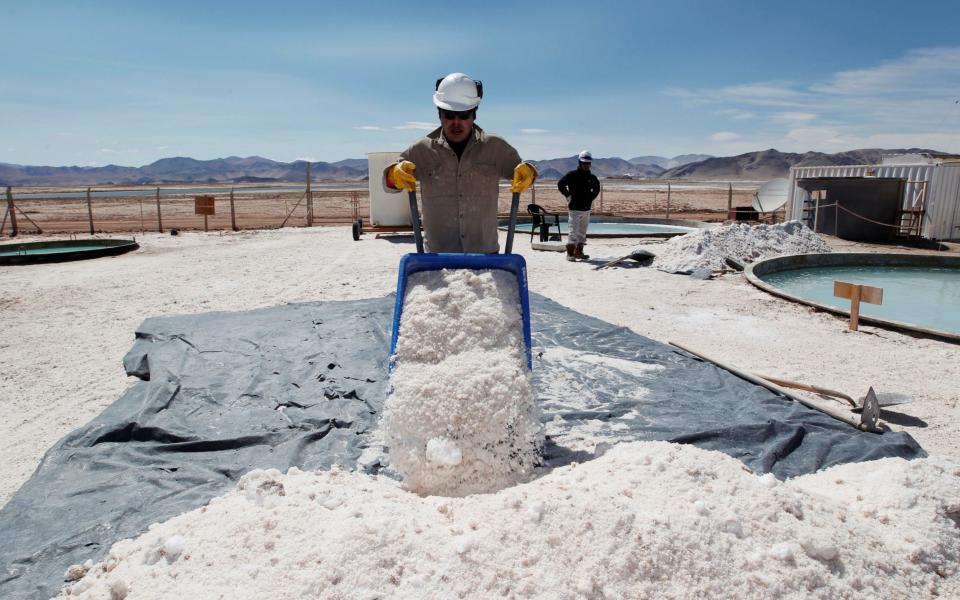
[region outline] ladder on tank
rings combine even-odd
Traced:
[[[826,199],[826,190],[814,190],[807,194],[803,202],[802,208],[801,221],[813,231],[817,231],[818,223],[818,210],[820,206]]]
[[[899,229],[897,235],[901,237],[919,237],[922,235],[923,219],[925,212],[925,204],[927,184],[926,180],[918,181],[907,181],[907,185],[913,185],[911,196],[905,207],[901,208],[899,215],[898,222]]]

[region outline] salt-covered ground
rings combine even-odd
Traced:
[[[887,458],[868,469],[847,464],[781,484],[771,475],[756,477],[727,455],[663,442],[620,444],[595,460],[558,469],[541,478],[500,491],[461,498],[421,496],[400,490],[392,480],[336,470],[321,473],[256,471],[244,476],[237,489],[203,507],[157,526],[139,538],[115,544],[108,557],[71,588],[70,598],[217,598],[534,598],[548,600],[583,598],[956,598],[960,591],[956,570],[960,554],[960,534],[945,513],[945,499],[960,500],[960,472],[941,458],[911,462]]]
[[[960,349],[955,345],[861,325],[861,332],[848,332],[844,320],[764,294],[736,274],[706,281],[647,268],[611,268],[598,271],[554,253],[532,252],[521,235],[516,246],[527,257],[530,288],[565,305],[663,342],[674,341],[752,371],[837,389],[858,397],[871,385],[878,391],[909,393],[915,401],[899,407],[892,427],[908,431],[936,458],[920,462],[884,461],[846,467],[821,496],[780,502],[758,495],[761,483],[730,459],[689,448],[673,450],[676,460],[666,460],[654,446],[627,445],[591,462],[489,496],[441,500],[409,496],[385,480],[357,480],[355,474],[291,475],[290,489],[322,488],[341,499],[396,500],[389,518],[403,523],[387,546],[394,556],[370,555],[383,569],[401,568],[396,585],[445,585],[484,597],[501,579],[518,598],[532,590],[590,597],[621,589],[617,573],[632,573],[634,582],[660,581],[665,594],[683,597],[683,585],[717,596],[745,594],[757,597],[800,596],[897,596],[869,591],[877,578],[902,596],[931,595],[938,577],[930,574],[955,564],[958,531],[945,513],[957,509],[958,435],[960,428]],[[130,384],[120,363],[144,317],[223,310],[246,310],[281,303],[380,296],[395,290],[398,259],[413,247],[370,237],[354,243],[346,228],[141,236],[139,252],[92,261],[0,269],[0,397],[5,415],[0,428],[0,504],[28,478],[48,446],[104,409]],[[275,572],[304,587],[285,588],[260,561],[284,563],[286,555],[268,553],[282,543],[256,531],[231,537],[240,547],[232,557],[221,531],[218,545],[199,532],[217,527],[200,519],[176,535],[174,523],[155,529],[172,554],[147,567],[137,558],[119,561],[117,576],[99,582],[128,588],[131,598],[160,594],[205,597],[187,586],[233,578],[231,591],[247,585],[254,596],[261,584],[296,594],[338,570],[294,562],[318,578],[309,582],[287,569]],[[371,536],[380,540],[378,510],[363,510],[341,535],[343,555],[312,557],[343,565],[339,580],[352,584],[326,593],[331,597],[352,597],[368,585],[342,556]],[[626,240],[589,244],[593,256],[622,256],[636,245]],[[261,530],[295,528],[314,521],[302,518],[289,524],[282,508],[262,522]],[[719,528],[734,513],[752,545]],[[416,556],[434,556],[436,567],[417,565],[416,577],[404,578]],[[755,583],[724,586],[721,569],[726,568]],[[251,494],[248,488],[210,506],[216,512]],[[669,526],[678,545],[659,545],[656,532]],[[492,509],[520,499],[515,519]],[[321,510],[291,491],[289,498],[313,515]],[[858,552],[845,552],[852,531],[861,529]],[[441,505],[465,518],[444,525]],[[773,487],[799,495],[806,485],[790,483]],[[863,251],[844,242],[829,240],[834,249]],[[662,574],[681,569],[677,588]],[[765,512],[751,513],[754,501],[771,503]],[[616,509],[633,524],[615,526]],[[632,504],[622,492],[639,493],[641,501]],[[652,473],[643,456],[664,468]],[[236,519],[264,519],[264,513],[241,516]],[[229,561],[251,557],[242,568]],[[459,538],[441,543],[441,532]],[[737,469],[745,479],[728,482]],[[643,596],[643,586],[624,593]],[[690,539],[687,528],[704,530]],[[906,519],[897,511],[917,509]],[[121,546],[132,550],[146,539]],[[841,515],[853,526],[837,526]],[[577,547],[576,558],[563,553]]]

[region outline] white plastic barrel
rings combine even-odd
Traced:
[[[399,159],[400,152],[373,152],[368,154],[368,180],[370,203],[370,218],[372,226],[409,226],[411,222],[408,194],[403,192],[391,194],[384,191],[382,181],[382,173],[385,168]]]

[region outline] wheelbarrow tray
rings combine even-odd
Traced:
[[[410,275],[423,271],[450,269],[488,270],[497,269],[509,272],[517,278],[521,311],[526,360],[528,368],[532,368],[530,318],[526,264],[524,258],[517,254],[472,254],[440,253],[411,253],[403,256],[400,262],[390,349],[390,357],[395,355],[401,320],[407,282]]]

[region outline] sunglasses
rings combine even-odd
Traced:
[[[453,120],[454,118],[458,118],[461,120],[468,120],[474,118],[474,113],[473,109],[465,111],[453,111],[444,109],[440,109],[441,114],[445,120]]]

